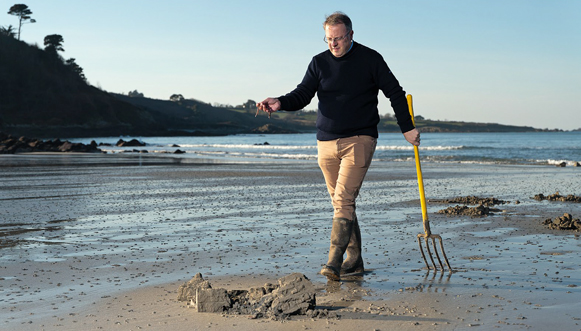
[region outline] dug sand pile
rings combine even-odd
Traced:
[[[316,302],[316,294],[315,287],[307,277],[300,273],[294,273],[278,279],[278,284],[268,283],[261,287],[237,290],[228,290],[221,288],[212,288],[211,284],[203,278],[202,274],[198,273],[189,281],[179,287],[177,300],[181,302],[188,302],[189,306],[199,312],[241,315],[247,315],[251,318],[267,318],[275,320],[281,320],[286,319],[293,315],[305,315],[309,317],[328,316],[326,312],[315,310]]]

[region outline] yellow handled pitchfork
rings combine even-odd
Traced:
[[[424,232],[417,235],[418,242],[422,256],[429,271],[430,267],[423,249],[422,242],[422,238],[425,243],[426,249],[434,270],[438,270],[433,258],[429,243],[431,241],[437,259],[442,270],[444,270],[444,266],[440,258],[436,244],[436,240],[439,240],[439,245],[443,256],[450,271],[452,271],[450,264],[444,250],[442,239],[440,235],[432,233],[430,227],[427,211],[426,200],[424,191],[423,178],[422,174],[418,147],[414,145],[415,160],[421,205]],[[407,95],[408,109],[415,127],[415,122],[413,110],[412,95]]]

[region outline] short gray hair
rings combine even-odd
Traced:
[[[340,11],[337,11],[332,14],[327,16],[324,22],[323,27],[325,29],[327,25],[331,25],[331,26],[340,24],[344,24],[346,27],[348,31],[352,31],[352,23],[350,18],[344,13]]]

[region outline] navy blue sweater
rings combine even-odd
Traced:
[[[337,58],[328,50],[314,56],[301,83],[291,92],[279,98],[282,110],[293,111],[302,109],[309,104],[316,93],[319,100],[317,122],[317,139],[323,141],[359,135],[368,135],[378,138],[377,126],[380,120],[377,106],[379,89],[388,98],[395,113],[398,124],[402,132],[406,132],[414,128],[408,108],[405,92],[379,53],[354,41],[352,49],[342,57]]]

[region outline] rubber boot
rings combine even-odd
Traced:
[[[331,237],[331,242],[328,263],[321,269],[320,273],[325,276],[330,280],[340,280],[340,271],[343,260],[343,256],[350,240],[353,226],[353,221],[343,218],[333,218]]]
[[[358,220],[355,218],[353,225],[349,243],[346,250],[346,257],[341,267],[341,274],[360,274],[364,272],[364,264],[361,253],[362,247],[361,236],[360,229],[358,224]]]

